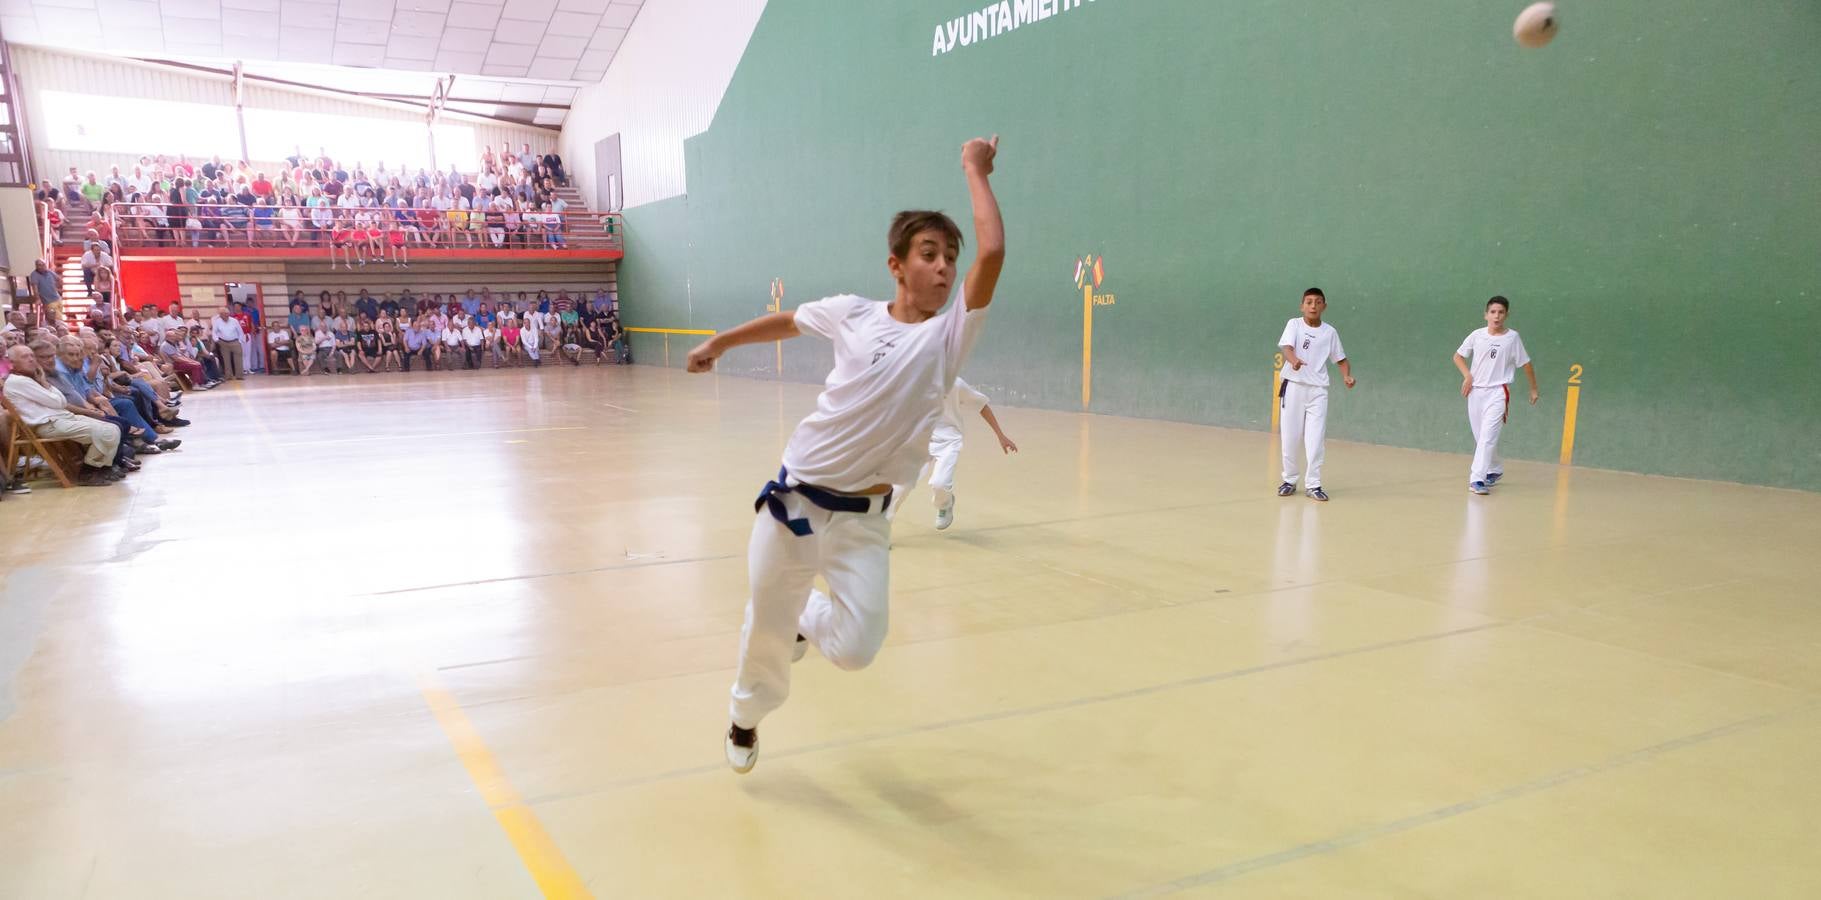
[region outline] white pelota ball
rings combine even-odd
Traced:
[[[1553,2],[1536,2],[1524,9],[1515,20],[1513,28],[1514,38],[1521,47],[1535,49],[1547,45],[1556,35],[1559,29],[1560,21]]]

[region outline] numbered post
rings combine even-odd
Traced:
[[[1274,434],[1278,431],[1280,420],[1281,408],[1278,397],[1282,380],[1281,370],[1285,361],[1283,353],[1279,352],[1274,355],[1273,382],[1271,401],[1271,429]]]
[[[767,312],[776,313],[782,311],[782,303],[784,296],[784,286],[782,278],[774,278],[771,285],[771,302],[767,307]],[[782,342],[778,340],[775,344],[775,360],[777,376],[782,379]]]
[[[1090,281],[1083,286],[1084,306],[1083,355],[1082,368],[1082,394],[1081,405],[1084,412],[1089,410],[1091,399],[1093,308],[1093,285]]]
[[[1564,466],[1571,465],[1575,439],[1578,410],[1578,401],[1584,368],[1581,364],[1571,364],[1566,395],[1564,417],[1559,463]]]

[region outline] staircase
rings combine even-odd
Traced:
[[[62,301],[62,316],[64,323],[73,332],[88,322],[91,310],[99,301],[99,297],[90,293],[84,284],[81,262],[82,246],[79,239],[74,245],[59,243],[56,248],[53,266],[59,276]]]

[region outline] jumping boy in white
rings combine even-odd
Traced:
[[[1461,391],[1467,402],[1469,421],[1476,445],[1470,471],[1469,491],[1485,496],[1502,476],[1502,464],[1498,457],[1497,446],[1508,412],[1510,397],[1509,385],[1514,379],[1516,367],[1522,366],[1529,381],[1529,403],[1535,405],[1538,399],[1538,387],[1533,365],[1519,334],[1505,326],[1510,303],[1504,296],[1494,296],[1487,303],[1485,311],[1486,326],[1469,334],[1452,359],[1463,378]]]
[[[932,433],[929,445],[929,457],[918,476],[919,481],[927,477],[932,490],[932,500],[937,509],[936,528],[943,531],[953,523],[954,509],[954,475],[964,440],[962,419],[965,411],[977,410],[994,432],[1004,453],[1015,453],[1019,448],[1004,432],[990,406],[988,398],[958,377],[943,406],[943,414]],[[910,484],[893,486],[893,494],[900,499],[885,514],[890,520],[907,499],[916,482]]]
[[[908,211],[897,214],[888,235],[896,293],[889,305],[847,294],[802,304],[796,310],[771,314],[710,338],[689,354],[688,371],[707,372],[727,349],[811,333],[833,341],[835,361],[813,413],[801,422],[786,445],[780,474],[761,491],[749,547],[749,599],[725,745],[728,762],[737,773],[751,770],[758,754],[757,725],[788,696],[790,666],[812,644],[837,667],[854,670],[870,664],[887,631],[889,521],[881,514],[890,506],[892,485],[911,482],[926,458],[930,437],[961,366],[981,330],[1004,259],[1004,227],[989,181],[998,147],[996,138],[969,140],[960,154],[971,200],[978,251],[956,302],[949,303],[962,236],[954,222],[939,212]],[[811,587],[819,573],[829,586],[826,594]]]
[[[1330,360],[1340,368],[1346,388],[1356,385],[1336,329],[1321,320],[1326,307],[1325,296],[1319,288],[1309,288],[1301,299],[1302,316],[1288,321],[1278,343],[1284,359],[1279,390],[1281,447],[1284,479],[1277,490],[1278,496],[1293,496],[1300,476],[1310,498],[1324,502],[1329,499],[1322,487],[1321,469],[1325,452],[1325,432],[1329,375],[1326,368]],[[1306,445],[1307,473],[1299,470]]]

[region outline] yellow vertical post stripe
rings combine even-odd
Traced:
[[[1082,397],[1081,404],[1084,411],[1088,411],[1091,401],[1093,308],[1092,281],[1083,285],[1084,307],[1083,356],[1082,369]]]
[[[1559,461],[1561,465],[1571,465],[1575,440],[1580,389],[1579,385],[1570,385],[1567,389],[1565,405],[1563,430]]]

